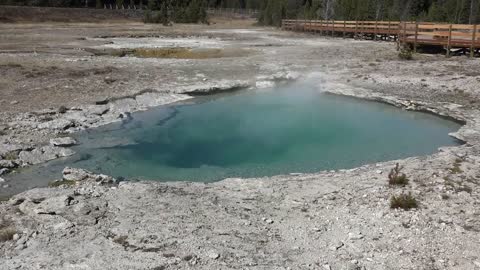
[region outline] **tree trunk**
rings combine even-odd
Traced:
[[[381,15],[383,14],[382,12],[384,4],[384,0],[377,0],[377,2],[376,13],[375,18],[377,21],[381,19]]]
[[[411,0],[408,0],[402,12],[401,19],[403,21],[405,21],[409,15],[411,3]]]
[[[471,0],[470,7],[470,13],[469,20],[469,24],[475,24],[476,22],[477,9],[476,0]]]

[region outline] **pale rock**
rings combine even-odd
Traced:
[[[348,239],[353,240],[359,240],[363,238],[363,235],[360,233],[348,233]]]
[[[207,255],[208,257],[208,258],[216,260],[217,259],[220,257],[220,254],[215,251],[210,251],[210,253],[209,251]]]
[[[165,96],[165,95],[157,93],[148,92],[137,96],[136,97],[137,104],[144,107],[151,107],[155,106],[160,105],[164,102]]]
[[[40,129],[47,129],[60,130],[64,130],[74,125],[75,124],[71,121],[66,119],[60,119],[62,118],[53,120],[43,123],[39,124],[38,127]]]
[[[27,247],[23,244],[19,244],[21,245],[18,245],[13,249],[18,250],[22,250],[26,248]]]
[[[269,88],[274,86],[274,82],[272,81],[257,81],[255,85],[256,88]]]
[[[25,163],[34,165],[35,164],[39,164],[51,160],[61,157],[72,156],[75,152],[72,150],[67,148],[50,146],[44,146],[40,148],[36,148],[31,151],[21,151],[19,155],[19,159]]]
[[[84,112],[80,111],[70,111],[64,115],[63,118],[72,122],[81,123],[87,122],[88,118],[86,114]]]
[[[63,175],[63,180],[70,181],[81,181],[86,179],[90,176],[90,172],[87,171],[82,169],[66,167],[63,171],[62,173]]]
[[[72,181],[91,181],[102,184],[110,184],[115,183],[118,181],[116,179],[110,176],[101,174],[98,175],[83,169],[73,168],[69,167],[65,167],[63,171],[63,180]]]
[[[74,139],[70,137],[58,137],[60,138],[56,138],[50,139],[50,143],[52,146],[56,146],[65,147],[72,146],[78,143],[77,142],[75,139]]]
[[[52,226],[54,230],[63,231],[70,228],[74,227],[74,224],[68,221],[63,221],[65,222],[61,222],[56,224]]]
[[[0,168],[2,168],[13,169],[17,167],[18,165],[15,161],[9,160],[0,160]]]
[[[102,115],[108,112],[109,110],[109,106],[105,105],[89,105],[84,108],[87,113],[87,114]]]
[[[333,243],[330,247],[331,250],[335,251],[339,249],[344,246],[344,243],[340,241],[336,241],[338,242]]]
[[[1,168],[0,171],[0,176],[6,174],[10,172],[11,171],[7,168]]]
[[[131,98],[125,98],[123,99],[117,100],[110,103],[110,110],[113,112],[129,112],[134,111],[137,106],[137,102],[135,99]]]
[[[0,144],[0,156],[4,156],[3,157],[7,154],[14,151],[19,151],[23,149],[25,147],[21,145],[11,144],[7,144],[3,143],[5,144]]]
[[[13,239],[11,240],[15,241],[18,241],[20,237],[21,236],[17,233],[13,235]]]

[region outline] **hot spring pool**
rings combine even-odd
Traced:
[[[447,134],[459,130],[460,124],[427,114],[405,111],[388,105],[321,93],[312,85],[294,83],[271,89],[241,91],[231,94],[191,100],[186,103],[160,107],[144,112],[132,114],[132,119],[76,134],[80,144],[73,149],[78,153],[70,158],[55,161],[25,169],[22,173],[10,175],[12,185],[24,184],[24,188],[45,185],[48,181],[61,178],[61,170],[66,166],[72,166],[127,179],[145,179],[163,181],[198,181],[209,182],[231,177],[256,177],[292,173],[351,168],[365,164],[434,153],[441,146],[456,145],[460,143]]]

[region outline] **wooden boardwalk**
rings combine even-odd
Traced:
[[[452,24],[425,23],[411,22],[387,21],[336,21],[314,20],[282,20],[282,29],[286,30],[319,33],[324,35],[339,36],[355,38],[362,38],[376,40],[390,40],[397,41],[399,45],[402,44],[409,45],[416,51],[418,47],[426,46],[431,47],[440,47],[445,49],[447,57],[451,55],[451,50],[457,50],[465,53],[469,52],[472,57],[480,51],[480,25]]]

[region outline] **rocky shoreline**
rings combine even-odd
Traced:
[[[338,65],[326,69],[323,62],[305,64],[310,55],[303,55],[295,60],[271,60],[288,67],[280,71],[270,66],[252,79],[239,78],[230,80],[209,79],[207,87],[190,86],[207,91],[250,85],[268,85],[280,78],[290,79],[309,70],[323,68],[322,73],[303,76],[320,76],[321,91],[387,103],[410,110],[424,111],[452,118],[464,124],[460,130],[451,135],[466,143],[458,147],[445,147],[433,155],[367,165],[355,169],[248,179],[228,179],[210,184],[181,182],[169,183],[123,181],[77,169],[65,168],[62,179],[49,188],[37,188],[16,195],[0,205],[0,236],[7,240],[0,242],[0,269],[292,269],[480,269],[480,213],[478,209],[480,201],[480,141],[479,110],[468,100],[449,100],[448,91],[434,89],[436,81],[450,79],[421,76],[427,86],[420,91],[409,84],[413,77],[403,83],[386,68],[377,70],[375,66],[362,67],[363,76],[355,78],[352,66],[343,74]],[[169,92],[139,91],[136,95],[99,101],[96,105],[83,105],[34,113],[6,114],[7,129],[18,133],[4,135],[13,143],[3,145],[2,163],[31,164],[71,153],[61,146],[72,142],[54,140],[50,145],[37,146],[36,141],[27,144],[25,133],[43,134],[43,142],[61,135],[127,118],[130,112],[187,98],[187,94],[195,89],[178,86]],[[390,208],[391,197],[409,193],[418,200],[419,208],[408,211]],[[303,42],[290,48],[276,47],[263,53],[270,55],[292,53],[305,44],[316,43],[310,50],[318,50],[316,38],[295,34]],[[388,173],[398,162],[410,182],[405,186],[393,187],[388,184]],[[279,33],[275,32],[264,38],[269,44],[277,41]],[[478,94],[476,87],[468,84],[469,93],[475,98]],[[18,151],[18,158],[5,159],[5,154]],[[362,55],[348,61],[365,61]],[[363,46],[388,46],[371,43]],[[423,63],[413,67],[422,70]],[[385,55],[392,53],[390,49],[385,49]],[[350,46],[350,41],[344,41],[344,46]]]

